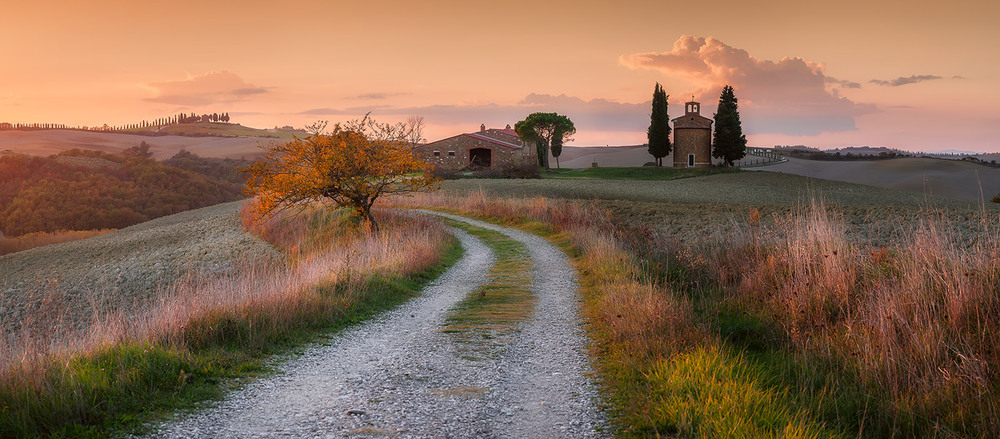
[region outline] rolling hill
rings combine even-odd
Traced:
[[[227,130],[218,129],[213,131],[199,123],[165,127],[161,133],[150,135],[72,130],[10,130],[0,131],[0,151],[6,150],[11,152],[41,156],[48,156],[75,148],[100,151],[115,154],[145,142],[151,146],[150,151],[155,159],[162,160],[172,157],[180,151],[185,150],[203,157],[251,159],[261,154],[258,145],[289,140],[292,134],[288,132],[273,132],[243,127],[241,131],[231,127]],[[265,135],[271,135],[276,137],[261,137]]]

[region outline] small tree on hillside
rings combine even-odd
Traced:
[[[652,100],[651,123],[647,131],[648,141],[648,151],[655,159],[657,167],[662,166],[662,159],[671,153],[672,147],[670,140],[671,128],[669,124],[668,107],[668,96],[658,82],[656,83]]]
[[[376,200],[384,195],[397,194],[434,188],[438,181],[430,174],[430,166],[414,155],[407,140],[410,135],[405,124],[379,124],[365,116],[363,120],[334,125],[331,133],[317,133],[288,143],[263,146],[267,155],[244,170],[248,175],[247,192],[257,196],[256,212],[259,218],[292,207],[300,207],[325,199],[333,202],[336,206],[353,208],[357,217],[366,222],[374,234],[379,228],[370,211]]]
[[[735,161],[743,158],[746,154],[746,139],[742,132],[741,123],[738,110],[737,101],[733,91],[733,87],[726,85],[721,94],[717,111],[715,115],[715,125],[712,157],[724,159],[726,166],[733,166]]]
[[[558,157],[561,153],[562,144],[576,132],[573,122],[566,116],[555,113],[546,113],[536,112],[527,116],[525,120],[520,121],[515,124],[515,130],[522,140],[530,144],[535,144],[538,152],[539,160],[539,165],[549,169],[548,157],[551,145],[557,144],[558,151],[553,149],[553,154],[557,161],[558,168]]]

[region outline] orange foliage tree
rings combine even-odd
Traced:
[[[430,174],[430,166],[414,155],[410,141],[413,128],[404,124],[391,124],[377,123],[366,116],[363,119],[335,125],[330,133],[323,133],[326,122],[319,122],[313,135],[287,143],[262,146],[266,151],[266,157],[244,169],[248,173],[247,192],[257,196],[256,215],[263,217],[291,207],[303,207],[313,202],[329,200],[339,207],[349,207],[377,233],[378,227],[371,213],[372,204],[383,195],[398,194],[435,188],[438,181]]]

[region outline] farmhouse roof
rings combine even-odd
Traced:
[[[461,134],[426,144],[429,145],[454,139],[465,136],[484,141],[498,145],[516,149],[522,149],[523,147],[516,132],[512,129],[507,128],[501,129],[486,129],[483,127],[478,132]]]

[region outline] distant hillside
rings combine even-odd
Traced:
[[[813,160],[836,161],[865,160],[876,160],[897,158],[904,157],[912,157],[914,154],[905,151],[883,147],[870,147],[866,146],[858,147],[849,147],[826,150],[821,150],[800,145],[794,146],[775,146],[774,151],[784,156],[802,159]]]
[[[284,129],[260,129],[243,126],[238,124],[211,122],[196,122],[168,125],[158,129],[154,128],[137,129],[132,132],[140,134],[165,134],[199,136],[214,136],[255,137],[291,140],[297,135],[304,138],[307,134],[304,130]]]
[[[12,236],[35,232],[52,232],[60,230],[86,230],[120,228],[179,212],[243,198],[242,185],[171,167],[147,158],[94,151],[70,150],[48,157],[35,157],[17,154],[0,155],[0,232]]]
[[[10,130],[4,131],[0,130],[0,151],[7,150],[15,153],[48,156],[75,148],[100,151],[113,154],[117,154],[145,142],[150,145],[150,151],[156,159],[165,160],[184,150],[205,157],[229,158],[238,159],[243,158],[252,159],[262,154],[258,145],[273,142],[286,142],[279,138],[219,136],[194,136],[165,133],[155,136],[121,133],[83,131],[79,130]]]

